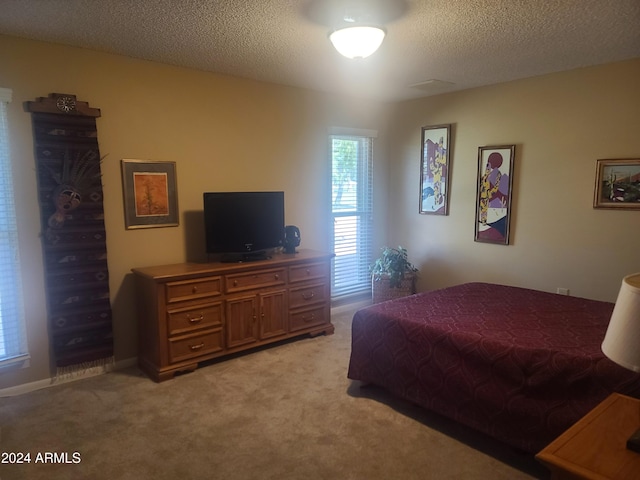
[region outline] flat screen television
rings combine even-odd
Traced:
[[[262,192],[207,192],[203,193],[206,248],[208,258],[228,262],[237,262],[259,260],[269,257],[270,252],[284,244],[284,191],[264,191]]]

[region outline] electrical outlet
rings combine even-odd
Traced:
[[[558,287],[557,290],[557,294],[564,295],[568,295],[570,294],[570,290],[568,288],[564,288]]]

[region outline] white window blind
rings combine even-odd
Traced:
[[[4,88],[0,88],[0,368],[13,364],[26,361],[28,357],[25,331],[21,276],[19,262],[17,228],[11,166],[9,154],[9,138],[7,124],[7,105],[11,100],[11,90]]]
[[[335,255],[333,264],[332,287],[332,299],[371,292],[369,266],[372,260],[373,215],[372,189],[373,177],[372,152],[373,134],[359,135],[350,132],[346,134],[330,134],[332,162],[332,196],[333,246]]]

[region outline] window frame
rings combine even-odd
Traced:
[[[335,256],[332,264],[331,291],[332,301],[340,301],[352,297],[371,296],[371,288],[369,266],[373,257],[373,156],[374,142],[378,132],[371,130],[335,128],[329,130],[329,156],[331,184],[331,193],[330,216],[331,220],[330,233],[331,247]],[[364,147],[362,152],[357,153],[356,186],[355,198],[356,202],[353,209],[341,212],[335,210],[334,199],[334,139],[353,140],[359,142],[359,147]],[[348,222],[350,217],[356,225],[350,225],[352,229],[356,228],[357,242],[355,249],[351,244],[351,253],[355,259],[351,261],[354,266],[350,267],[345,263],[349,262],[341,256],[336,244],[336,219],[344,219]],[[354,277],[354,281],[346,284],[343,280],[349,276]]]
[[[0,223],[0,372],[13,368],[18,368],[28,366],[30,357],[28,350],[21,270],[17,221],[14,192],[8,128],[8,105],[12,99],[12,90],[0,87],[0,173]]]

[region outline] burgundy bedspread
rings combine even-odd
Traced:
[[[614,391],[640,397],[640,376],[617,365],[605,357],[600,349],[613,307],[610,303],[486,283],[469,283],[386,302],[361,309],[354,316],[352,326],[352,348],[348,374],[350,379],[376,384],[401,397],[487,434],[520,449],[536,453]]]

